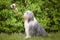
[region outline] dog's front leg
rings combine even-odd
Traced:
[[[28,26],[25,30],[26,36],[26,38],[30,38],[31,37],[29,33],[29,29]]]
[[[31,37],[29,33],[29,24],[26,20],[24,24],[25,28],[26,38],[30,38]]]

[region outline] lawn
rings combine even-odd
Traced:
[[[56,32],[58,33],[49,33],[49,36],[47,37],[34,37],[27,39],[25,38],[25,34],[16,33],[8,34],[4,33],[0,33],[0,40],[60,40],[60,32]]]

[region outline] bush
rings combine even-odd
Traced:
[[[24,24],[23,19],[23,14],[25,10],[29,10],[33,11],[34,14],[37,20],[41,25],[42,23],[42,25],[45,29],[49,29],[46,31],[53,30],[51,31],[56,30],[60,30],[60,7],[59,9],[60,4],[60,0],[22,0],[24,1],[20,0],[0,0],[0,32],[8,32],[6,33],[15,32],[24,32],[24,29],[23,22]],[[19,11],[16,15],[14,12],[10,7],[10,4],[13,3],[15,3],[16,4]]]

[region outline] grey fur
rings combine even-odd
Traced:
[[[29,30],[31,36],[47,36],[47,33],[43,27],[37,22],[34,23],[36,24],[32,24],[32,23],[28,26],[30,27]]]

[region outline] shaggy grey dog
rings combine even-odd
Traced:
[[[33,12],[29,10],[27,10],[24,14],[24,24],[25,28],[26,38],[28,38],[34,36],[47,36],[48,35],[44,28],[38,23],[34,16]]]

